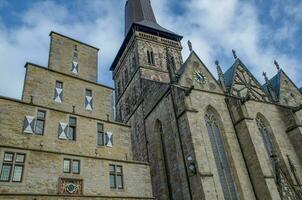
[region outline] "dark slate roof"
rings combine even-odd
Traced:
[[[240,65],[246,70],[250,77],[251,76],[257,84],[261,87],[261,84],[259,82],[249,70],[243,63],[239,58],[237,58],[234,63],[224,74],[225,81],[228,93],[229,92],[230,92],[232,88],[234,77],[236,70],[237,66]]]
[[[130,30],[132,26],[132,24],[136,24],[140,25],[154,29],[171,34],[176,34],[164,28],[159,25],[156,20],[151,4],[150,0],[129,0],[126,2],[125,11],[125,37]]]
[[[125,49],[133,34],[134,30],[143,32],[155,35],[161,37],[176,41],[180,41],[183,37],[164,28],[159,25],[156,20],[151,6],[150,0],[128,0],[125,7],[125,38],[110,68],[111,72],[114,70]]]
[[[302,91],[302,87],[298,90],[300,90],[301,93]]]
[[[279,71],[274,77],[270,79],[270,82],[277,97],[279,100],[280,91],[280,87],[281,75],[281,71]],[[269,94],[268,87],[267,88],[267,83],[266,83],[262,85],[262,89],[267,93],[265,94]]]

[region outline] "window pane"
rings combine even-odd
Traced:
[[[22,178],[23,166],[18,166],[18,165],[14,167],[13,180],[13,181],[20,182]]]
[[[79,161],[73,160],[72,165],[72,172],[75,173],[79,173]]]
[[[38,111],[37,116],[38,119],[45,119],[46,113],[45,111]]]
[[[117,173],[122,173],[122,167],[120,166],[116,166],[116,169]]]
[[[112,188],[116,188],[115,177],[115,175],[110,175],[110,187]]]
[[[0,180],[3,181],[9,181],[10,174],[11,170],[11,165],[3,164],[1,172],[1,175]]]
[[[76,126],[76,118],[74,117],[70,117],[69,120],[69,125],[74,126]]]
[[[86,92],[86,96],[92,97],[92,90],[89,90],[87,88],[85,94]]]
[[[114,165],[110,165],[109,168],[110,172],[115,172],[115,166]]]
[[[70,171],[70,160],[64,160],[63,169],[63,171],[69,173]]]
[[[103,124],[99,123],[97,125],[97,131],[99,132],[103,132],[104,131],[104,127]]]
[[[123,183],[122,176],[118,175],[116,178],[116,184],[118,188],[123,188]]]
[[[74,140],[74,138],[75,128],[71,127],[69,127],[69,130],[67,136],[69,140]]]
[[[97,133],[97,145],[100,146],[104,146],[104,134],[102,133]]]
[[[13,160],[14,153],[5,153],[4,156],[4,161],[12,162]]]
[[[44,121],[38,120],[36,120],[36,124],[35,131],[36,134],[42,135],[44,130]]]
[[[20,163],[24,163],[25,157],[25,155],[23,154],[17,154],[16,157],[16,162]]]
[[[62,82],[56,81],[56,88],[58,88],[62,89],[63,87],[63,83]]]

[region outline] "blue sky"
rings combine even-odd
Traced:
[[[192,42],[194,49],[213,74],[216,76],[214,60],[218,59],[225,72],[233,63],[231,49],[236,49],[238,57],[244,62],[260,82],[263,83],[262,72],[266,71],[270,78],[277,73],[272,60],[277,59],[285,72],[291,77],[298,87],[302,86],[302,76],[300,64],[302,57],[302,1],[294,0],[222,0],[184,0],[180,1],[170,0],[151,0],[152,5],[159,24],[183,36],[183,56],[185,61],[189,53],[186,43],[189,38]],[[99,82],[108,85],[113,85],[109,68],[123,40],[124,29],[124,5],[127,0],[10,0],[0,0],[0,95],[16,98],[21,98],[25,70],[23,66],[28,61],[47,67],[49,44],[49,34],[51,30],[61,33],[100,48],[99,57]]]

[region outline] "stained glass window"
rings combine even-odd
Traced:
[[[209,136],[214,157],[218,173],[224,196],[225,199],[229,199],[236,200],[237,198],[236,190],[234,182],[232,177],[230,168],[229,164],[224,147],[217,119],[216,118],[212,112],[209,112],[205,114],[205,119]]]

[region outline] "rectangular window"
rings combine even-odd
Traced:
[[[63,88],[63,83],[59,81],[56,81],[56,88],[64,89]]]
[[[123,171],[122,166],[116,165],[114,165],[110,164],[109,167],[110,183],[110,188],[117,189],[115,188],[119,189],[123,189],[124,188],[123,183]]]
[[[54,100],[55,102],[60,103],[63,101],[63,83],[59,81],[56,81],[55,85],[55,89]]]
[[[86,95],[87,96],[92,97],[92,90],[86,89],[85,93]]]
[[[38,110],[37,115],[37,117],[35,127],[35,134],[39,135],[43,135],[44,133],[45,123],[46,115],[46,111]]]
[[[92,111],[93,109],[93,103],[92,90],[88,89],[86,89],[85,92],[85,109],[88,110]]]
[[[74,117],[70,117],[69,120],[69,128],[67,138],[70,140],[75,140],[76,138],[76,131],[77,119]]]
[[[64,158],[63,165],[63,171],[64,173],[68,173],[79,174],[80,172],[80,162],[79,160],[65,159]]]
[[[81,173],[80,172],[80,161],[78,160],[73,160],[72,163],[72,173],[77,174]]]
[[[22,182],[22,178],[24,169],[25,159],[25,154],[20,153],[6,152],[4,154],[3,162],[0,175],[0,181],[8,182],[12,181],[13,182]]]
[[[97,123],[97,146],[104,146],[105,144],[105,140],[104,129],[104,125],[100,123]]]
[[[70,171],[71,166],[70,168],[71,162],[71,160],[69,159],[64,159],[63,164],[63,172],[66,173],[70,173],[71,169]]]

